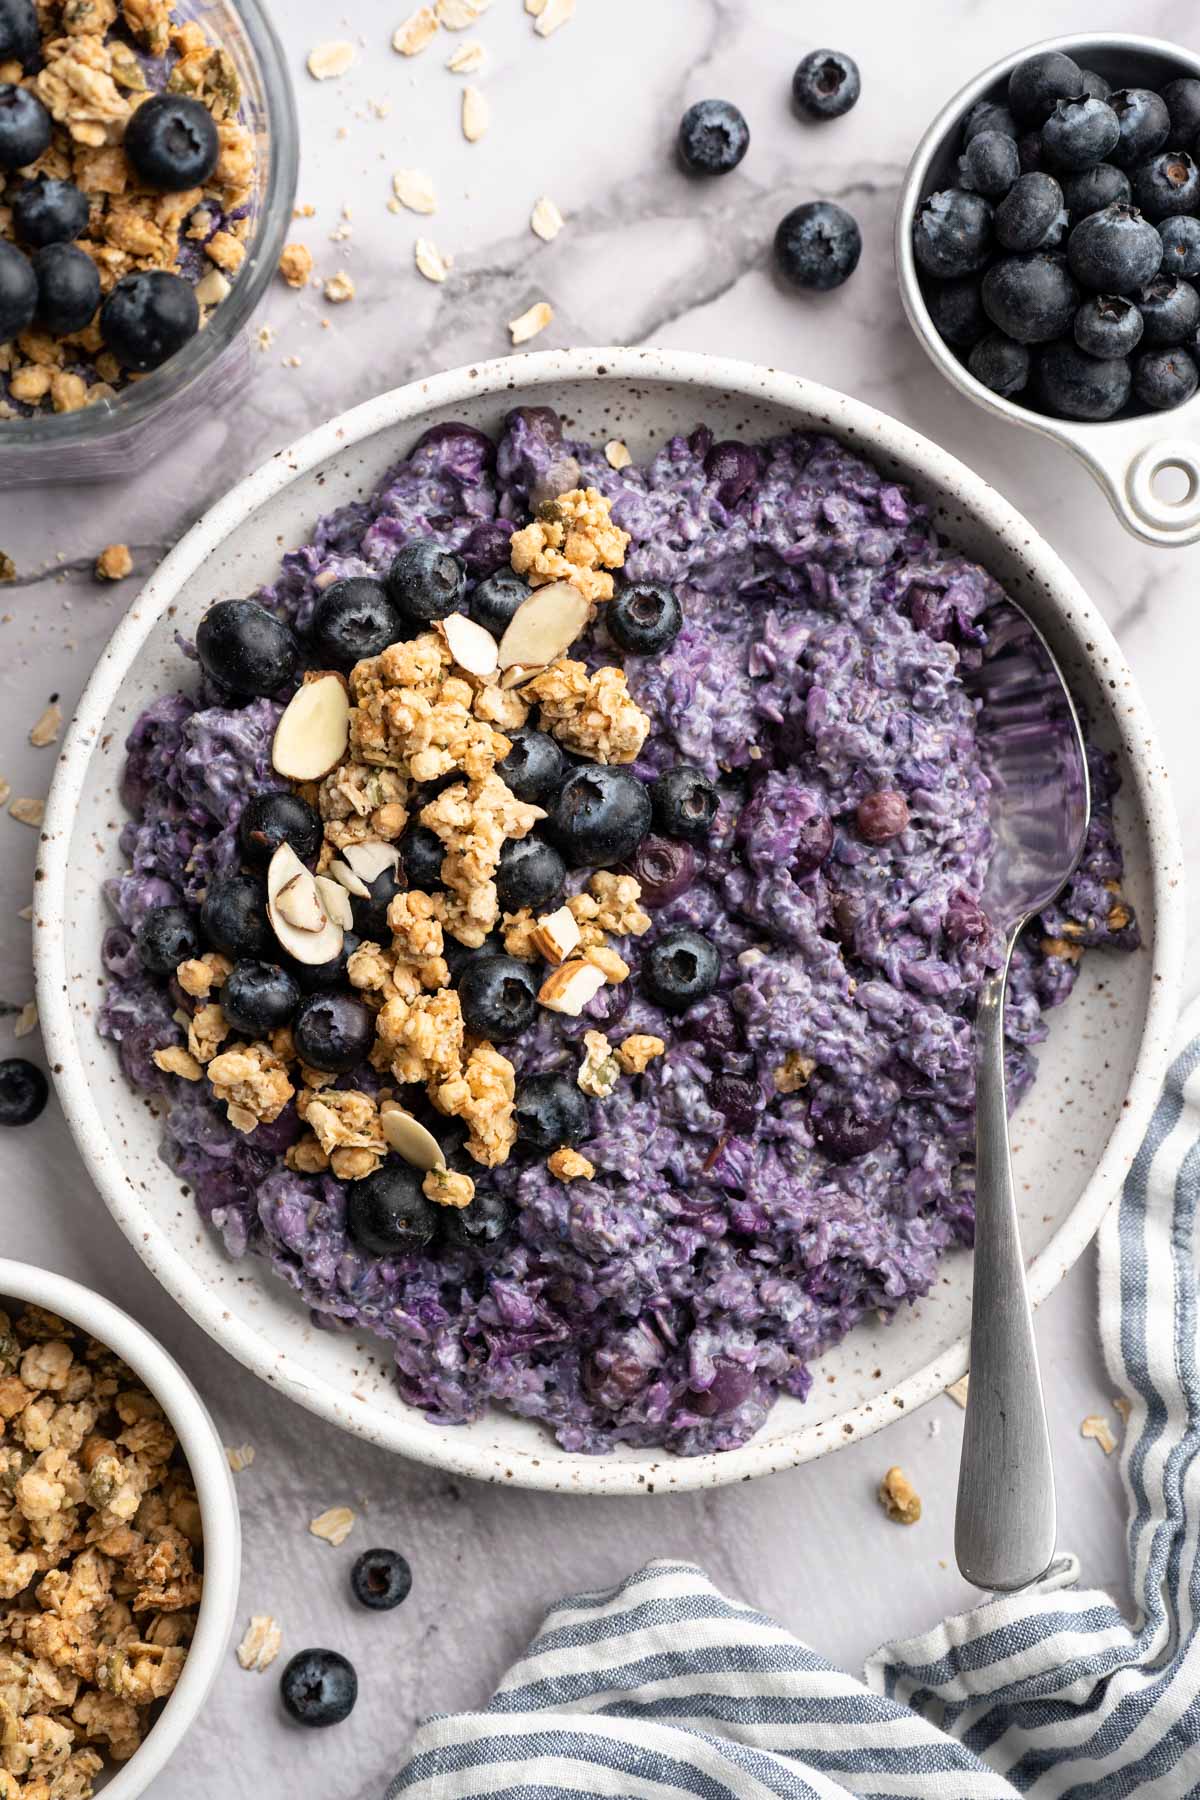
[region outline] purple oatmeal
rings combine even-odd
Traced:
[[[195,690],[155,701],[130,734],[124,784],[128,872],[112,881],[103,1030],[133,1085],[164,1103],[164,1155],[232,1256],[263,1256],[323,1325],[371,1333],[388,1345],[403,1398],[440,1422],[467,1422],[490,1402],[545,1423],[567,1450],[600,1453],[622,1442],[696,1454],[744,1444],[779,1394],[807,1395],[812,1360],[868,1313],[890,1315],[931,1288],[942,1253],[973,1241],[973,1006],[1000,944],[979,902],[991,845],[973,713],[961,673],[980,658],[983,612],[1003,595],[990,575],[939,541],[921,504],[833,438],[792,433],[755,445],[716,443],[704,427],[619,470],[545,409],[516,410],[495,443],[469,427],[434,427],[368,499],[328,515],[256,599],[294,633],[309,672],[330,670],[327,593],[379,596],[401,565],[460,582],[461,617],[489,618],[513,566],[537,595],[573,587],[585,625],[543,671],[469,672],[479,646],[464,624],[417,625],[349,673],[350,760],[319,781],[282,780],[276,729],[297,684],[293,668],[270,698],[232,695],[203,664]],[[341,993],[323,1023],[351,1041],[364,1006],[379,1036],[354,1067],[313,1073],[307,1012],[248,1047],[219,1004],[232,975],[212,897],[246,890],[244,809],[284,789],[306,801],[326,834],[314,867],[340,944],[330,873],[354,895]],[[1007,1008],[1012,1103],[1033,1081],[1044,1012],[1069,996],[1085,948],[1138,946],[1112,823],[1115,769],[1092,750],[1093,815],[1080,871],[1015,952]],[[363,1200],[399,1161],[391,1127],[400,1106],[445,1159],[422,1183],[439,1219],[420,1247],[372,1253]],[[560,796],[581,781],[594,802],[605,766],[621,807],[654,794],[653,829],[605,811],[611,855],[574,854]],[[544,808],[513,795],[524,712],[566,752]],[[560,849],[568,866],[561,894],[516,905]],[[500,809],[490,861],[467,793]],[[178,937],[149,958],[144,943],[169,927]]]

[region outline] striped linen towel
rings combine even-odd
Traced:
[[[610,1591],[579,1594],[560,1603],[483,1712],[429,1719],[386,1799],[459,1800],[483,1795],[521,1800],[563,1800],[583,1795],[662,1800],[675,1793],[703,1800],[911,1797],[915,1800],[990,1800],[1019,1795],[1066,1800],[1171,1799],[1200,1794],[1200,1375],[1197,1368],[1197,1211],[1200,1198],[1200,1003],[1186,1016],[1180,1049],[1142,1149],[1100,1235],[1100,1324],[1109,1371],[1131,1408],[1120,1462],[1129,1505],[1128,1550],[1138,1617],[1131,1625],[1103,1592],[1075,1588],[1075,1559],[1060,1557],[1045,1580],[1019,1595],[994,1599],[923,1634],[886,1645],[869,1660],[864,1684],[834,1668],[767,1616],[719,1594],[696,1567],[655,1561]]]

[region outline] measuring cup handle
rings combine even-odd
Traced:
[[[1190,437],[1169,431],[1169,416],[1156,416],[1139,422],[1144,428],[1136,437],[1120,436],[1108,452],[1076,437],[1073,446],[1106,493],[1124,527],[1144,541],[1162,547],[1179,547],[1200,541],[1200,436]],[[1166,470],[1182,475],[1187,487],[1175,501],[1154,492],[1155,479]]]

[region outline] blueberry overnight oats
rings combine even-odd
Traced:
[[[962,670],[980,658],[981,615],[1002,593],[986,573],[939,542],[921,504],[834,439],[792,433],[755,446],[676,437],[644,466],[565,438],[552,411],[516,410],[495,443],[470,427],[435,426],[366,500],[331,513],[254,601],[219,601],[197,632],[198,686],[151,704],[128,739],[126,873],[111,882],[103,1021],[132,1083],[165,1102],[164,1154],[232,1255],[261,1254],[323,1322],[385,1339],[404,1398],[441,1422],[467,1421],[490,1401],[547,1424],[565,1448],[599,1453],[622,1441],[694,1454],[745,1443],[780,1392],[806,1396],[812,1359],[868,1312],[889,1314],[929,1289],[943,1251],[972,1242],[973,1001],[1001,946],[979,903],[990,849],[986,789]],[[1136,947],[1112,825],[1113,768],[1092,753],[1094,811],[1081,870],[1015,951],[1008,1012],[1011,1099],[1029,1088],[1045,1010],[1068,997],[1085,947]]]

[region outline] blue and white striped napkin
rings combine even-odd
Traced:
[[[1128,1551],[1138,1617],[1131,1625],[1104,1592],[1076,1589],[1077,1563],[1062,1556],[1042,1583],[1018,1595],[994,1599],[921,1635],[887,1644],[869,1660],[863,1684],[828,1664],[767,1616],[720,1595],[694,1565],[654,1561],[613,1590],[576,1595],[559,1604],[483,1712],[436,1717],[424,1723],[386,1798],[560,1800],[589,1795],[658,1800],[677,1794],[703,1800],[911,1797],[915,1800],[1004,1800],[1016,1795],[1076,1800],[1175,1800],[1200,1793],[1200,1378],[1197,1366],[1197,1212],[1200,1195],[1200,1010],[1187,1014],[1178,1054],[1140,1154],[1100,1233],[1100,1325],[1110,1376],[1131,1407],[1120,1462],[1129,1504]]]

